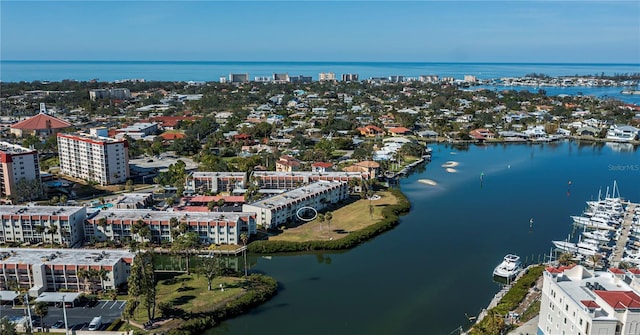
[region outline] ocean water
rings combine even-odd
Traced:
[[[316,81],[320,72],[334,72],[339,79],[342,74],[351,73],[359,75],[360,80],[376,77],[385,77],[396,75],[415,77],[422,75],[434,75],[453,77],[460,80],[465,75],[474,75],[481,79],[521,76],[531,73],[542,73],[553,76],[606,74],[610,75],[622,73],[640,73],[640,64],[570,64],[534,63],[428,63],[406,62],[245,62],[219,61],[36,61],[0,60],[0,80],[6,82],[31,81],[37,80],[57,81],[68,79],[83,81],[95,79],[106,81],[140,78],[147,80],[174,81],[218,81],[220,77],[227,76],[231,73],[248,73],[251,80],[259,76],[270,76],[274,73],[287,73],[291,76],[310,76]]]

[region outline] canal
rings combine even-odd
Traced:
[[[552,239],[565,239],[572,229],[570,215],[579,215],[586,206],[585,201],[597,198],[599,189],[603,192],[616,180],[622,197],[640,203],[640,156],[638,148],[600,144],[596,145],[562,142],[536,145],[519,144],[454,147],[447,145],[433,145],[433,161],[424,169],[401,180],[400,187],[412,203],[411,213],[402,217],[398,227],[352,250],[336,253],[296,254],[265,257],[253,255],[251,271],[265,273],[277,279],[281,289],[276,297],[247,314],[228,321],[208,331],[208,335],[227,335],[256,333],[273,334],[439,334],[446,335],[470,324],[465,314],[476,316],[500,288],[492,279],[492,271],[506,253],[515,253],[528,261],[543,260],[550,251]],[[449,173],[442,165],[449,161],[459,162]],[[419,183],[418,179],[430,179],[436,182],[435,186]]]

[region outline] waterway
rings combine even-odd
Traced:
[[[580,214],[586,205],[584,201],[597,198],[599,188],[603,191],[616,180],[622,196],[640,202],[640,148],[562,142],[547,144],[503,144],[480,146],[452,147],[446,144],[433,145],[433,161],[423,169],[401,180],[400,187],[412,203],[411,213],[402,217],[398,227],[354,249],[338,253],[275,255],[269,258],[253,255],[251,271],[265,273],[279,280],[280,289],[276,297],[247,314],[228,321],[206,333],[210,335],[228,335],[258,333],[271,334],[443,334],[450,334],[460,326],[466,327],[470,324],[465,315],[477,315],[500,288],[492,279],[492,271],[506,253],[518,253],[523,259],[539,261],[550,251],[552,239],[564,239],[571,230],[570,215]],[[448,161],[460,162],[455,173],[449,173],[441,165]],[[430,186],[416,181],[423,178],[435,180],[438,186]]]

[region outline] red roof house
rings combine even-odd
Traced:
[[[45,136],[55,135],[62,130],[71,126],[71,123],[54,117],[45,113],[40,113],[28,119],[27,119],[11,125],[10,130],[11,133],[18,137],[22,137],[26,135]]]

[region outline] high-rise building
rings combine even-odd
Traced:
[[[32,188],[29,190],[22,190],[18,191],[16,185],[19,185],[21,180],[28,182],[34,181],[40,183],[40,172],[38,155],[38,151],[5,142],[0,142],[0,196],[5,197],[13,197],[17,196],[35,199],[42,195],[40,193],[41,188]]]
[[[232,83],[244,83],[249,82],[249,73],[239,74],[230,73],[229,76],[229,82]]]
[[[360,80],[357,78],[359,78],[358,74],[342,74],[342,81],[349,82],[354,82]]]
[[[129,89],[125,88],[113,88],[109,89],[93,89],[89,91],[90,98],[93,102],[97,99],[115,99],[122,100],[131,98],[131,94]]]
[[[128,144],[125,138],[116,140],[111,138],[95,136],[88,134],[79,133],[75,134],[66,134],[60,133],[57,135],[59,151],[60,171],[61,173],[72,177],[96,182],[101,185],[106,185],[124,183],[129,176],[128,157]]]
[[[319,74],[319,81],[336,81],[336,78],[335,73],[331,72],[323,72]]]

